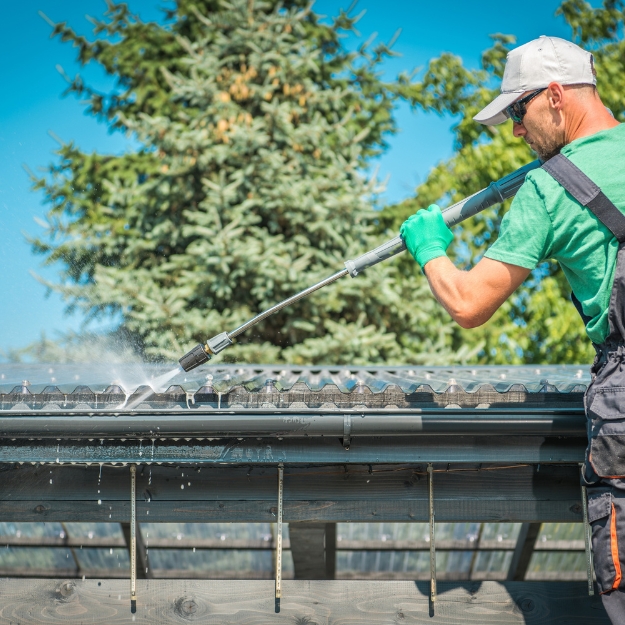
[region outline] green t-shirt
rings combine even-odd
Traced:
[[[591,319],[585,328],[592,342],[603,343],[608,334],[608,307],[615,271],[618,242],[610,232],[589,210],[578,203],[545,170],[539,169],[529,173],[502,222],[499,237],[484,255],[488,258],[520,266],[532,270],[543,260],[552,259],[558,261],[575,295],[581,303],[584,312]],[[561,151],[590,178],[621,211],[625,213],[625,123],[611,129],[578,139],[565,146]]]

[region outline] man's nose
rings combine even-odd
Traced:
[[[526,130],[523,124],[519,123],[513,122],[513,135],[518,138],[518,137],[522,137],[526,134]]]

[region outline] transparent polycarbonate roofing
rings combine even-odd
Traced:
[[[149,547],[147,562],[153,578],[221,578],[272,579],[276,529],[267,523],[140,523],[138,529],[144,546]],[[27,522],[23,523],[0,523],[0,572],[5,576],[103,578],[129,576],[129,556],[122,529],[118,523],[90,523]],[[426,523],[337,523],[337,540],[336,579],[427,579],[429,574],[429,529]],[[436,523],[437,574],[440,579],[461,580],[506,580],[519,531],[520,523]],[[560,580],[585,579],[585,562],[583,550],[583,526],[578,523],[543,523],[525,579],[548,580],[557,575]],[[294,568],[290,550],[289,525],[284,523],[283,578],[293,578]],[[422,544],[419,550],[401,548],[402,541]],[[381,543],[391,544],[399,549],[377,550]],[[559,541],[561,548],[552,551]],[[207,549],[207,541],[214,544]]]
[[[428,386],[436,393],[444,392],[454,385],[467,392],[474,392],[485,385],[490,385],[498,392],[507,392],[522,385],[527,392],[553,391],[566,392],[583,390],[590,381],[588,367],[575,365],[559,366],[529,366],[419,367],[415,366],[355,368],[340,367],[305,367],[237,365],[215,366],[206,365],[187,373],[178,370],[169,380],[158,383],[176,365],[120,364],[0,364],[0,393],[8,394],[28,380],[30,393],[40,393],[47,387],[56,387],[65,395],[88,387],[90,392],[101,393],[111,386],[119,386],[127,393],[131,393],[141,386],[147,385],[161,392],[172,386],[179,386],[186,391],[196,391],[202,387],[209,386],[225,394],[238,385],[250,392],[260,392],[270,384],[278,391],[289,391],[297,384],[302,384],[312,391],[319,391],[328,385],[335,385],[341,393],[349,393],[364,386],[374,393],[382,392],[391,385],[397,386],[405,393],[411,393],[421,386]]]
[[[282,409],[360,406],[375,408],[395,407],[409,408],[419,404],[487,406],[500,403],[577,402],[590,380],[587,366],[458,367],[372,367],[368,368],[207,365],[186,373],[174,365],[110,364],[97,363],[76,365],[56,364],[0,364],[0,410],[9,410],[18,405],[32,408],[73,409],[77,407],[90,409],[125,408],[140,405],[142,409],[184,406],[189,408],[278,406]]]

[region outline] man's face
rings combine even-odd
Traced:
[[[549,90],[540,94],[526,105],[526,113],[521,123],[513,122],[513,132],[516,137],[523,137],[531,149],[535,151],[541,160],[545,161],[559,153],[566,143],[560,125],[560,115],[550,107],[548,98]]]

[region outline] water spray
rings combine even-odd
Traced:
[[[199,344],[183,356],[179,362],[184,371],[189,371],[207,362],[214,356],[233,344],[235,338],[264,319],[347,275],[355,278],[367,268],[398,254],[407,248],[400,235],[353,260],[346,261],[344,269],[334,274],[262,312],[231,332],[223,332],[207,340],[206,344]],[[452,205],[442,212],[445,223],[451,227],[478,213],[515,195],[523,183],[527,174],[542,165],[541,160],[535,160],[512,173],[492,183],[486,188]]]

